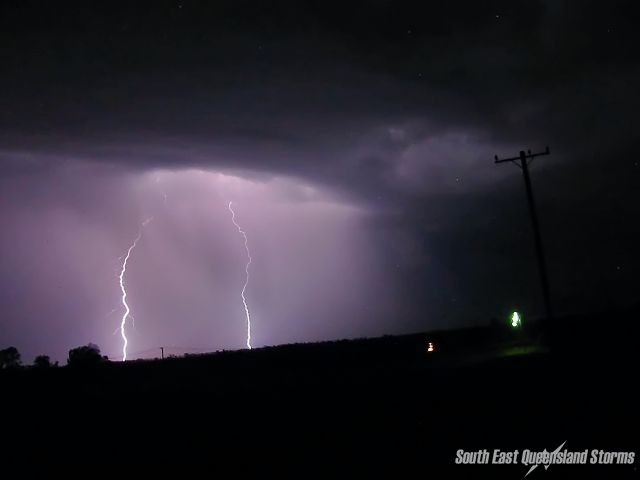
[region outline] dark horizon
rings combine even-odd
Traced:
[[[550,146],[552,154],[532,163],[531,174],[547,259],[553,306],[557,316],[636,305],[640,234],[632,227],[640,212],[640,165],[635,120],[639,105],[638,34],[631,1],[448,2],[435,4],[381,1],[348,3],[236,2],[165,1],[149,9],[139,5],[39,5],[29,2],[3,2],[0,13],[0,220],[4,228],[0,246],[0,348],[15,345],[27,363],[41,353],[64,362],[69,349],[92,342],[115,360],[123,344],[117,331],[122,313],[118,275],[124,253],[142,230],[127,273],[128,299],[135,322],[126,324],[133,352],[169,345],[215,350],[244,348],[245,320],[240,291],[244,283],[245,250],[226,207],[231,200],[252,251],[251,277],[246,296],[252,314],[254,346],[394,334],[486,324],[516,308],[531,319],[544,314],[521,170],[511,165],[494,165],[493,156],[507,157]]]

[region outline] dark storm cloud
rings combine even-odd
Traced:
[[[0,160],[3,171],[3,221],[8,224],[18,211],[55,204],[82,214],[88,223],[127,210],[126,218],[115,219],[117,232],[129,229],[151,200],[131,197],[141,174],[161,168],[178,172],[191,167],[222,172],[272,185],[277,178],[297,179],[323,189],[323,198],[366,208],[370,243],[386,270],[377,281],[393,285],[397,331],[481,321],[516,302],[536,311],[537,294],[528,223],[518,170],[510,165],[493,166],[492,154],[515,155],[519,149],[551,146],[553,155],[534,164],[535,186],[561,309],[579,309],[583,298],[606,282],[614,301],[629,302],[634,295],[623,288],[639,267],[630,247],[638,238],[626,227],[637,211],[638,164],[631,157],[638,143],[633,120],[638,109],[637,31],[630,2],[338,2],[184,2],[162,2],[150,9],[128,4],[115,7],[3,4],[0,29]],[[302,189],[277,184],[278,198],[298,199]],[[593,307],[603,298],[591,296]]]
[[[556,2],[496,3],[490,6],[460,4],[428,5],[389,3],[303,6],[288,1],[269,7],[230,3],[213,7],[187,2],[166,4],[153,10],[131,7],[105,12],[79,8],[39,10],[23,7],[7,8],[4,29],[5,47],[1,124],[5,145],[97,159],[127,163],[137,166],[208,164],[303,175],[327,182],[347,182],[350,190],[388,188],[401,155],[408,151],[419,157],[451,130],[458,133],[470,130],[481,142],[501,151],[519,145],[550,145],[575,151],[578,141],[614,142],[630,135],[629,122],[621,121],[633,112],[637,67],[632,58],[633,31],[619,4],[566,5],[558,9]],[[461,154],[466,157],[477,155],[472,141]],[[593,145],[580,145],[583,152]]]

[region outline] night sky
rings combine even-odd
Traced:
[[[132,4],[2,1],[0,15],[0,348],[16,345],[27,362],[40,353],[63,361],[69,349],[93,341],[112,359],[121,359],[119,271],[123,255],[147,218],[152,216],[130,260],[126,280],[134,323],[128,324],[131,357],[157,356],[159,345],[174,354],[245,347],[245,318],[240,296],[246,259],[243,243],[227,209],[230,200],[247,235],[253,260],[247,298],[253,316],[253,346],[411,332],[484,324],[516,307],[531,318],[543,314],[522,174],[513,164],[493,165],[493,155],[514,156],[522,149],[551,149],[551,155],[534,160],[531,171],[549,265],[553,305],[558,314],[629,306],[638,300],[640,183],[638,20],[629,2],[555,1],[339,2],[195,2],[154,2],[154,9]]]

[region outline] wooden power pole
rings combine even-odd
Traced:
[[[535,153],[520,151],[519,156],[510,158],[500,159],[495,155],[495,163],[511,162],[520,167],[523,173],[528,203],[529,211],[533,228],[535,247],[544,303],[546,318],[549,321],[552,317],[552,310],[550,296],[550,290],[543,246],[538,219],[529,172],[528,166],[534,158],[551,154],[547,146],[544,152]]]

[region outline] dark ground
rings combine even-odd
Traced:
[[[499,327],[318,344],[286,346],[155,361],[112,363],[95,368],[26,369],[0,372],[2,402],[1,460],[19,459],[38,466],[60,463],[112,466],[121,462],[190,468],[203,463],[228,467],[238,475],[250,469],[265,473],[268,467],[294,469],[298,475],[325,472],[332,477],[390,469],[394,478],[427,478],[444,468],[456,477],[483,478],[488,474],[521,479],[529,468],[522,465],[493,467],[454,465],[456,449],[553,450],[566,440],[567,449],[639,450],[638,351],[638,311],[556,320],[550,328],[515,333]],[[638,477],[638,458],[633,466],[551,466],[548,471],[539,468],[527,478],[595,474],[601,478]],[[428,339],[435,342],[438,350],[430,355],[424,348]]]

